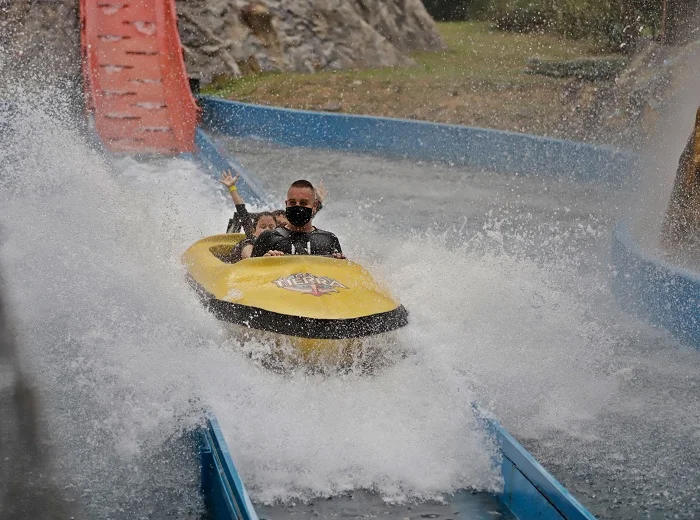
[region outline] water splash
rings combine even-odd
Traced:
[[[188,514],[201,506],[197,492],[197,465],[190,445],[179,434],[201,420],[203,405],[212,405],[229,437],[238,464],[255,498],[264,501],[332,494],[357,487],[372,488],[391,500],[433,496],[459,488],[498,489],[500,479],[492,464],[494,448],[477,425],[470,407],[474,392],[464,375],[439,359],[421,354],[401,361],[372,378],[352,373],[336,377],[313,376],[300,370],[284,376],[267,371],[236,347],[223,326],[204,310],[186,284],[179,256],[193,240],[222,230],[232,208],[215,181],[181,158],[140,162],[124,157],[113,162],[88,145],[69,117],[53,117],[36,98],[16,102],[5,129],[1,154],[4,239],[2,256],[8,267],[9,297],[16,310],[14,321],[27,350],[23,354],[43,398],[45,419],[63,476],[89,512],[98,516],[117,510],[124,515],[157,513],[163,502],[172,503],[162,514]]]
[[[695,351],[683,348],[669,334],[621,311],[608,286],[611,230],[627,206],[624,190],[546,178],[486,174],[442,165],[335,152],[287,148],[256,142],[221,140],[246,166],[261,175],[267,189],[282,192],[284,183],[303,176],[316,183],[322,177],[332,193],[316,225],[336,232],[350,258],[361,258],[368,268],[389,283],[411,314],[404,342],[433,364],[443,363],[463,375],[480,403],[486,403],[500,420],[559,480],[597,516],[607,518],[697,516],[696,491],[700,474],[687,460],[697,457],[694,428],[700,417],[700,404],[691,394],[697,389],[700,360]]]
[[[700,43],[696,42],[686,46],[674,59],[675,63],[672,67],[673,75],[669,80],[670,85],[667,89],[668,99],[658,115],[658,121],[655,128],[647,130],[649,137],[644,156],[644,173],[639,188],[630,195],[627,213],[631,220],[636,237],[641,241],[642,245],[652,250],[659,250],[662,225],[668,208],[676,172],[681,154],[693,129],[696,110],[700,104],[700,80],[697,73],[700,68]],[[663,72],[659,72],[659,80]]]

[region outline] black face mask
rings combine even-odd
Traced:
[[[288,220],[292,225],[298,227],[302,227],[308,223],[312,219],[313,215],[313,208],[300,206],[291,206],[286,208],[285,213]]]

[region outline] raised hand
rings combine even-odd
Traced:
[[[230,170],[228,170],[221,173],[221,177],[219,182],[228,188],[235,186],[238,180],[240,174],[236,174],[234,178]]]
[[[323,204],[325,200],[328,195],[328,191],[325,185],[321,179],[316,187],[316,195],[318,199]]]
[[[229,169],[221,173],[221,179],[218,181],[222,184],[227,187],[233,201],[237,205],[244,204],[244,201],[238,192],[236,185],[240,174],[236,173],[234,177]]]

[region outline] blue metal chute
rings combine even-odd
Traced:
[[[548,472],[495,420],[485,416],[474,407],[486,430],[497,441],[501,454],[501,471],[504,483],[503,491],[493,497],[518,520],[595,520],[594,516],[581,504]],[[222,432],[214,416],[210,415],[201,430],[200,451],[202,467],[202,490],[209,517],[216,520],[258,520],[257,515],[230,454]],[[493,509],[486,501],[475,500],[468,492],[470,518],[488,518]],[[460,492],[451,499],[456,503],[465,500],[465,494]]]
[[[204,426],[199,430],[201,469],[201,490],[203,494],[208,515],[213,520],[259,520],[231,456],[226,442],[217,420],[213,415],[209,415]]]
[[[595,520],[594,516],[553,477],[532,455],[495,420],[483,417],[486,428],[496,440],[502,455],[501,471],[504,482],[504,488],[497,498],[508,507],[515,516],[520,519],[585,520]]]

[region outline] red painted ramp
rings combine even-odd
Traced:
[[[115,152],[172,154],[193,151],[198,109],[190,91],[178,33],[174,0],[81,0],[83,70],[88,109],[94,114],[97,133],[107,148]]]

